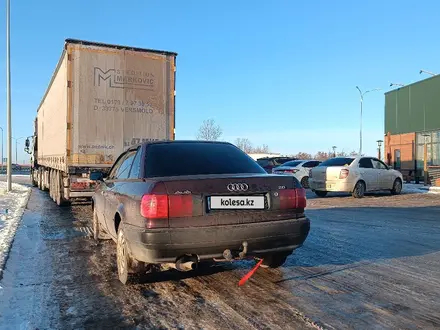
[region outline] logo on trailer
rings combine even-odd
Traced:
[[[249,186],[245,183],[231,183],[227,185],[227,189],[232,192],[243,192],[248,190],[249,188]]]
[[[103,70],[98,67],[94,67],[94,86],[101,86],[101,83],[106,83],[107,87],[114,88],[137,89],[144,90],[153,91],[155,87],[155,83],[154,74],[147,72],[143,72],[131,70],[121,70],[113,69]]]

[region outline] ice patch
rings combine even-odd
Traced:
[[[8,193],[6,182],[0,182],[0,260],[0,278],[11,245],[25,208],[30,195],[31,189],[28,187],[13,183],[12,186],[12,191]]]

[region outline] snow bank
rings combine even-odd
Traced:
[[[440,192],[440,191],[439,187],[437,187],[425,186],[424,184],[406,183],[403,186],[403,193],[430,193],[439,194]]]
[[[27,203],[31,190],[30,188],[17,184],[13,183],[11,192],[7,194],[7,189],[6,182],[0,182],[0,279],[11,244]]]

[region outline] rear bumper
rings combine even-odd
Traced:
[[[257,256],[275,252],[291,251],[301,246],[307,237],[310,229],[310,220],[304,217],[303,218],[259,223],[205,227],[180,228],[148,230],[124,224],[124,229],[130,250],[136,260],[151,263],[158,263],[175,262],[177,258],[187,254],[196,254],[202,260],[222,257],[225,250],[238,251],[245,240],[248,244],[248,256]]]
[[[94,193],[94,191],[70,191],[69,194],[69,198],[89,198],[93,197]]]
[[[311,190],[316,191],[341,192],[352,192],[354,187],[354,183],[350,181],[343,180],[325,181],[318,181],[313,179],[309,179],[309,185]]]

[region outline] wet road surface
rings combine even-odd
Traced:
[[[10,254],[0,287],[0,328],[5,329],[116,329],[248,329],[302,329],[319,327],[333,329],[355,329],[390,328],[431,329],[440,327],[440,195],[408,194],[399,196],[373,195],[360,200],[342,196],[309,199],[307,212],[312,221],[311,232],[304,246],[296,251],[282,268],[275,270],[259,269],[245,286],[238,288],[238,281],[255,263],[244,262],[206,267],[194,273],[169,272],[143,279],[144,283],[125,287],[117,281],[114,242],[106,241],[97,244],[89,237],[91,213],[90,204],[78,204],[65,208],[58,208],[46,194],[34,189]]]

